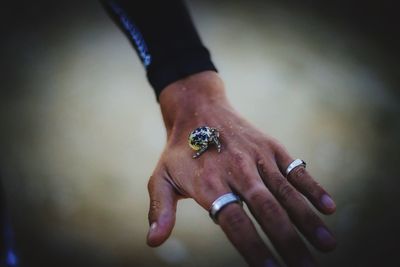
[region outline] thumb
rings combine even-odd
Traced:
[[[160,179],[152,176],[149,181],[148,185],[148,189],[150,197],[150,207],[148,216],[150,225],[150,228],[147,237],[147,244],[153,247],[161,245],[170,235],[174,226],[175,222],[176,207],[177,201],[177,196],[171,184],[167,180],[162,178]]]

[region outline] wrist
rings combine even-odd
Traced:
[[[167,132],[169,134],[173,128],[181,128],[187,126],[198,125],[195,123],[206,123],[206,118],[212,115],[214,109],[231,109],[231,108],[226,96],[223,82],[217,73],[213,71],[205,71],[203,72],[197,73],[175,82],[167,86],[160,94],[160,106]]]

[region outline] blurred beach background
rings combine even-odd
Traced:
[[[149,201],[146,184],[165,143],[165,130],[154,94],[145,77],[145,71],[129,42],[109,18],[97,1],[47,1],[16,3],[9,2],[1,7],[0,120],[0,173],[3,190],[3,203],[10,217],[14,239],[15,259],[19,266],[95,267],[162,266],[216,267],[224,266],[243,267],[245,263],[207,213],[191,199],[178,202],[176,226],[169,240],[159,248],[151,249],[145,244]],[[400,144],[399,43],[395,11],[389,2],[355,1],[240,1],[187,1],[199,31],[226,85],[228,95],[236,108],[256,126],[280,140],[294,156],[305,160],[311,173],[337,200],[337,213],[323,218],[337,236],[338,246],[334,252],[324,254],[313,250],[322,266],[394,266],[388,263],[397,261],[400,218],[397,204],[400,200],[398,174]]]

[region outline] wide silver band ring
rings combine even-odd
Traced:
[[[240,197],[233,193],[228,193],[219,197],[213,202],[209,211],[209,214],[210,216],[216,224],[218,223],[217,220],[217,216],[220,211],[226,206],[232,203],[239,203],[241,206],[242,204]]]
[[[306,166],[306,162],[300,159],[296,159],[291,163],[290,163],[286,170],[286,176],[288,176],[291,171],[297,167],[302,166],[305,168]]]

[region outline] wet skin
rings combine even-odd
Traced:
[[[177,200],[184,198],[192,198],[205,209],[209,210],[213,201],[225,193],[234,192],[242,198],[258,223],[269,238],[287,266],[317,266],[316,262],[295,228],[316,248],[322,251],[329,251],[335,248],[336,242],[331,232],[306,201],[306,197],[318,211],[324,214],[332,214],[336,208],[334,201],[322,186],[315,181],[304,167],[297,167],[285,178],[285,169],[294,159],[278,141],[257,129],[236,112],[227,99],[223,83],[217,72],[205,71],[188,77],[167,86],[160,95],[160,105],[167,133],[167,143],[148,184],[150,199],[149,221],[151,226],[147,238],[147,243],[151,246],[158,246],[168,238],[174,226]],[[258,234],[253,223],[242,207],[237,204],[229,204],[218,215],[218,223],[228,238],[250,266],[279,266],[273,254]],[[187,139],[190,132],[203,124],[218,129],[220,135],[221,149],[219,154],[216,149],[209,149],[199,158],[193,159],[193,150],[189,147]],[[268,112],[264,115],[268,120]]]

